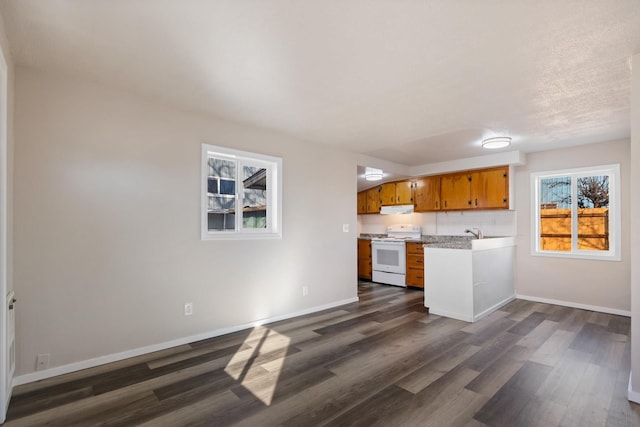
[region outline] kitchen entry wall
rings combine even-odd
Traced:
[[[179,109],[135,94],[68,77],[20,67],[16,71],[15,215],[15,289],[20,305],[16,315],[17,379],[24,383],[42,377],[100,363],[235,328],[266,319],[284,317],[357,300],[356,211],[355,155],[324,145],[306,143],[272,131],[242,125]],[[201,146],[204,142],[283,158],[283,239],[200,241]],[[34,372],[37,354],[50,354],[50,370]],[[183,316],[183,304],[193,301],[193,315]],[[331,188],[331,209],[327,209],[327,197],[309,197],[324,194]],[[351,224],[351,232],[343,233],[343,224]]]

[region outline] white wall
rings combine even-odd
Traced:
[[[515,236],[516,232],[516,212],[508,210],[494,210],[490,211],[471,211],[449,212],[437,213],[437,234],[446,235],[465,235],[464,230],[471,228],[477,228],[481,230],[485,236]]]
[[[436,217],[436,213],[415,213],[411,214],[387,215],[372,214],[358,215],[358,234],[385,234],[387,226],[399,224],[416,224],[421,225],[422,230],[422,234],[437,234]]]
[[[13,106],[14,88],[14,67],[4,29],[4,21],[0,15],[0,49],[7,67],[6,72],[6,93],[4,93],[5,87],[2,88],[2,98],[6,97],[6,110],[0,112],[6,119],[6,124],[3,119],[1,131],[4,144],[0,181],[6,192],[1,215],[4,219],[5,228],[1,230],[2,236],[2,243],[6,243],[4,250],[0,250],[0,255],[3,259],[0,263],[0,319],[0,423],[4,422],[12,386],[12,379],[7,369],[11,343],[11,332],[9,328],[12,313],[6,312],[8,292],[13,289],[12,269],[12,251],[13,193],[12,189],[13,181],[13,122],[14,110]]]
[[[13,203],[13,162],[14,140],[14,65],[10,53],[9,44],[4,31],[4,22],[0,14],[0,49],[2,49],[7,65],[8,80],[7,85],[8,92],[7,119],[7,196],[7,204],[8,208],[7,217],[7,286],[8,290],[13,289],[12,243],[13,241],[13,211],[12,207]]]
[[[518,214],[517,232],[517,270],[516,291],[518,295],[561,301],[566,303],[579,304],[629,312],[630,308],[630,291],[629,287],[630,269],[629,231],[630,227],[629,203],[630,195],[630,144],[628,140],[623,140],[527,154],[527,165],[516,167],[516,210]],[[531,256],[531,197],[530,176],[532,172],[536,172],[610,164],[621,164],[621,197],[622,261],[601,261]]]
[[[630,279],[632,322],[631,331],[632,335],[631,342],[631,378],[629,396],[635,402],[640,403],[640,191],[635,187],[631,194],[631,281]],[[640,54],[636,54],[633,58],[634,71],[632,73],[631,114],[631,183],[640,183]]]
[[[419,224],[422,228],[422,234],[443,235],[465,235],[464,231],[469,228],[479,228],[486,236],[514,236],[516,232],[516,212],[506,210],[498,210],[494,211],[467,211],[418,213],[402,215],[358,215],[359,233],[384,234],[388,225],[397,224]]]
[[[305,310],[356,299],[356,161],[354,155],[325,146],[309,144],[272,132],[177,110],[126,93],[29,69],[16,69],[15,230],[15,287],[20,297],[17,325],[19,375],[34,371],[37,353],[51,353],[51,366],[59,366]],[[283,240],[253,241],[200,241],[200,152],[202,142],[283,157]],[[194,315],[186,318],[182,313],[184,302],[194,302]],[[342,223],[352,224],[350,233],[342,233]],[[301,286],[309,286],[309,296],[302,297]]]

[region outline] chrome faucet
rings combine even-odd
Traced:
[[[483,234],[481,230],[477,228],[471,228],[473,229],[469,229],[465,230],[465,233],[469,233],[471,234],[478,239],[483,239]],[[472,230],[476,230],[475,232]]]

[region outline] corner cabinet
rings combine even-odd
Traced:
[[[372,259],[371,240],[358,239],[358,277],[361,279],[372,280]]]
[[[368,190],[362,191],[357,194],[357,214],[362,214],[379,213],[381,204],[380,201],[380,191],[381,187],[377,186]]]
[[[406,248],[406,285],[419,288],[424,288],[424,250],[423,243],[419,242],[407,242],[405,246]]]
[[[367,204],[366,213],[379,213],[381,204],[380,197],[380,186],[372,188],[366,191],[367,197]]]
[[[366,191],[362,191],[357,194],[357,214],[366,214],[367,212],[367,193]]]
[[[497,209],[509,207],[509,167],[501,167],[474,172],[471,175],[472,207],[476,209]]]

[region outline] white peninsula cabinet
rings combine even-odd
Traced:
[[[444,247],[428,244],[424,246],[424,285],[425,306],[429,308],[430,313],[470,322],[474,322],[491,313],[515,298],[515,237],[500,237],[473,240],[459,247]]]

